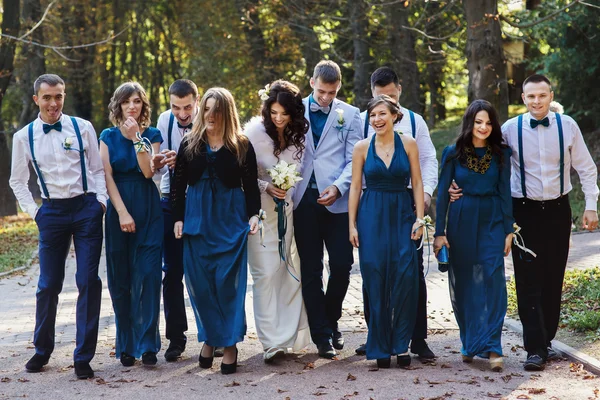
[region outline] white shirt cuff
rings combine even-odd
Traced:
[[[591,210],[592,211],[597,211],[597,201],[595,201],[592,199],[586,199],[586,204],[585,211]]]

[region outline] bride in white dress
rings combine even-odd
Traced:
[[[244,128],[245,134],[253,145],[257,158],[259,187],[261,192],[261,205],[266,214],[263,231],[264,235],[262,246],[259,234],[248,238],[248,260],[253,280],[253,299],[255,319],[258,337],[263,346],[265,363],[269,363],[282,356],[290,350],[296,352],[310,344],[310,333],[303,300],[300,279],[300,266],[293,237],[293,219],[292,188],[287,192],[274,186],[266,170],[274,167],[280,160],[300,165],[308,123],[304,116],[304,108],[299,90],[296,86],[286,81],[278,80],[269,85],[262,95],[263,101],[262,116],[254,117]],[[285,262],[279,253],[278,218],[274,197],[286,200],[287,230],[285,236]]]

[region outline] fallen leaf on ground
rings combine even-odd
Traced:
[[[413,383],[416,384],[420,384],[420,379],[417,377],[416,376],[413,380]]]
[[[442,363],[440,367],[443,369],[447,369],[452,368],[449,364],[444,363],[443,365]]]
[[[313,369],[315,368],[315,364],[311,362],[307,362],[309,363],[306,363],[303,369],[305,370],[308,369]]]
[[[231,387],[240,386],[240,383],[239,383],[235,381],[231,381],[233,382],[224,385],[224,387]]]
[[[319,391],[312,394],[312,395],[316,396],[320,396],[328,394],[326,393],[328,392],[323,392]]]
[[[350,373],[349,372],[346,380],[349,381],[355,381],[357,378]]]
[[[525,394],[520,394],[522,395],[517,396],[517,399],[521,400],[521,399],[525,400],[526,399],[531,399],[531,397]]]
[[[348,398],[353,397],[358,395],[359,393],[358,391],[354,391],[352,394],[348,394],[344,395],[343,399],[344,398]]]
[[[277,391],[277,393],[283,393],[287,392],[287,390],[283,390],[278,388]]]
[[[492,393],[488,392],[487,395],[487,397],[494,398],[502,398],[502,394],[500,393]]]
[[[97,378],[95,381],[96,384],[101,385],[108,383],[102,378]]]
[[[10,380],[12,379],[8,377],[4,377],[0,379],[0,382],[5,383],[12,381]]]
[[[512,378],[512,376],[510,375],[504,375],[506,376],[502,376],[502,380],[506,383],[508,383]]]
[[[528,391],[529,394],[542,394],[546,393],[546,389],[544,388],[530,388]]]

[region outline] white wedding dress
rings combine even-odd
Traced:
[[[274,142],[267,134],[261,117],[255,117],[244,127],[244,132],[252,144],[256,153],[259,184],[261,192],[261,207],[266,213],[263,230],[264,234],[264,248],[260,243],[259,233],[248,237],[248,260],[253,281],[253,299],[255,320],[258,337],[265,351],[272,348],[281,348],[285,351],[298,351],[310,344],[310,333],[301,288],[300,264],[293,236],[293,218],[292,189],[288,190],[286,197],[287,230],[285,235],[287,268],[286,263],[280,258],[277,222],[278,218],[275,201],[265,191],[267,183],[273,182],[267,172],[281,160],[291,163],[299,164],[299,160],[294,160],[295,146],[291,146],[283,151],[277,157],[273,154]]]

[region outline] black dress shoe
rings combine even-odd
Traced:
[[[428,346],[425,340],[421,339],[422,340],[413,340],[411,343],[411,353],[416,354],[423,359],[432,359],[436,358],[435,354],[432,351]]]
[[[224,347],[215,347],[214,352],[214,357],[223,357],[224,353]]]
[[[560,357],[561,357],[559,353],[551,347],[548,347],[547,351],[548,355],[547,356],[547,360],[550,361],[560,359]]]
[[[377,364],[378,368],[390,368],[391,364],[391,358],[389,357],[387,358],[377,359]]]
[[[146,352],[142,354],[142,364],[148,366],[152,366],[156,365],[157,361],[157,357],[155,352]]]
[[[332,344],[335,350],[342,350],[344,346],[344,339],[341,333],[342,332],[336,331],[333,333],[333,337]]]
[[[205,345],[203,345],[199,357],[199,366],[202,368],[207,369],[212,367],[213,362],[214,358],[215,348],[213,348],[213,356],[209,357],[203,357],[202,354]]]
[[[28,372],[40,372],[44,366],[49,363],[48,362],[50,357],[48,356],[41,355],[36,353],[26,364],[25,367]]]
[[[318,351],[318,355],[323,358],[329,359],[333,359],[337,354],[335,351],[331,342],[327,342],[322,344],[317,345]]]
[[[89,379],[94,377],[94,372],[90,366],[89,362],[81,361],[79,362],[75,362],[74,365],[74,370],[76,375],[78,379]]]
[[[178,360],[185,349],[186,348],[177,344],[171,343],[168,348],[165,352],[164,356],[166,361],[169,362],[174,362]]]
[[[135,362],[135,357],[132,356],[124,352],[122,352],[120,357],[120,361],[123,366],[128,367],[133,366]]]
[[[411,358],[410,355],[406,354],[402,355],[397,355],[397,365],[400,367],[406,367],[410,366],[411,362]]]
[[[540,371],[544,370],[545,366],[545,362],[543,358],[540,356],[536,354],[530,354],[532,355],[528,355],[527,359],[524,364],[524,369],[527,371]]]
[[[354,350],[357,355],[362,355],[360,356],[366,355],[366,344],[362,344]]]
[[[236,355],[235,360],[233,363],[229,364],[221,363],[221,372],[223,375],[232,374],[236,372],[237,368],[237,365],[238,351],[236,346]]]

